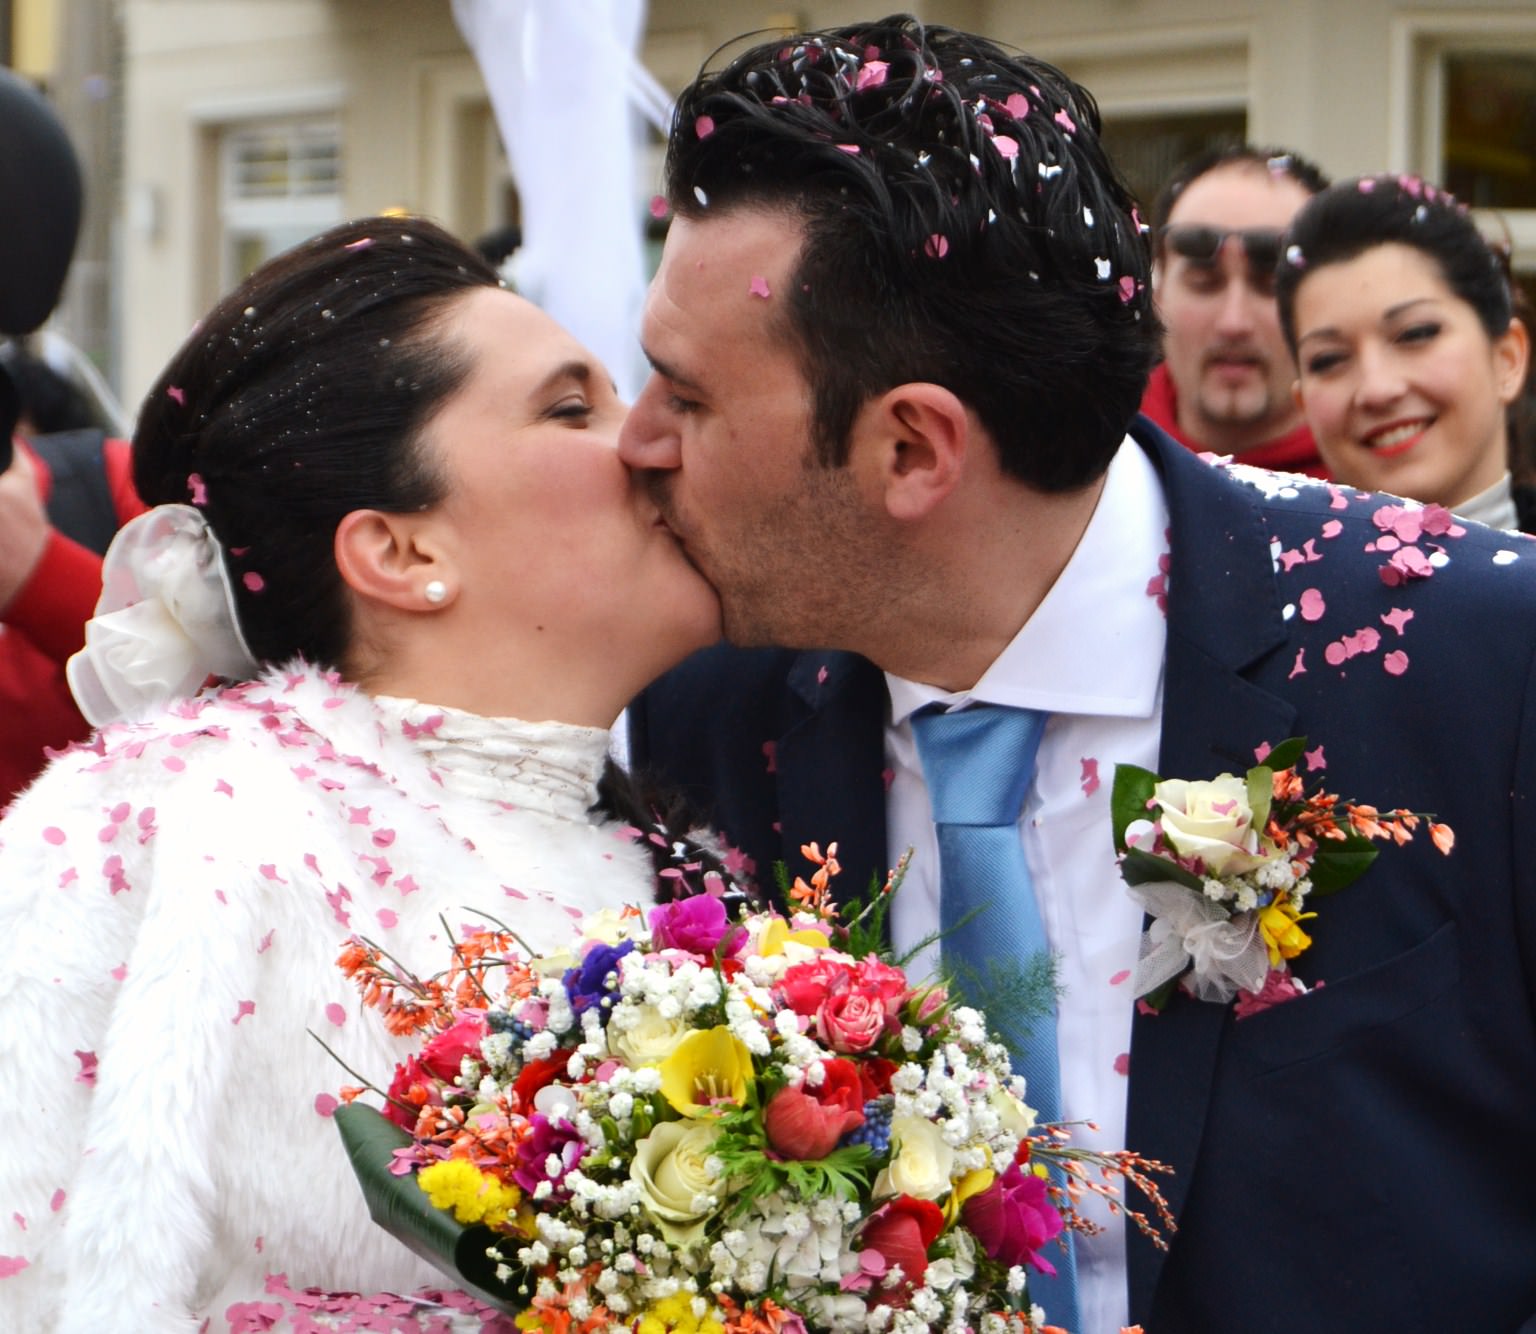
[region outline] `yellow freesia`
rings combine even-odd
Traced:
[[[697,1317],[692,1310],[692,1294],[682,1293],[655,1302],[640,1318],[635,1326],[635,1334],[723,1334],[724,1324],[712,1315]]]
[[[1299,922],[1315,917],[1316,913],[1301,913],[1287,900],[1264,907],[1259,913],[1259,926],[1267,947],[1271,966],[1278,966],[1282,960],[1294,958],[1311,945],[1311,938],[1299,927]]]
[[[760,956],[773,957],[783,952],[786,943],[793,942],[814,950],[827,949],[830,944],[829,938],[819,930],[809,928],[795,931],[791,931],[785,918],[773,917],[759,937],[757,951]]]
[[[659,1065],[662,1093],[673,1107],[685,1117],[707,1116],[720,1103],[740,1105],[745,1102],[752,1071],[751,1056],[745,1046],[724,1025],[688,1033]]]
[[[995,1171],[989,1168],[971,1170],[955,1183],[944,1206],[944,1212],[946,1228],[953,1226],[966,1199],[983,1192],[991,1187],[997,1177]]]

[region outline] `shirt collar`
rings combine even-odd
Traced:
[[[1156,706],[1164,656],[1168,512],[1160,480],[1150,458],[1127,436],[1111,462],[1098,503],[1070,560],[1040,605],[971,690],[954,693],[886,673],[894,726],[901,724],[920,708],[937,701],[955,707],[971,701],[1098,716],[1150,717]]]

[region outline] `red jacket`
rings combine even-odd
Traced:
[[[1237,461],[1245,465],[1324,478],[1329,475],[1320,457],[1311,430],[1304,422],[1289,433],[1235,456]],[[1178,429],[1176,392],[1164,362],[1153,370],[1139,410],[1180,443],[1195,452],[1204,452],[1205,448],[1186,439]]]
[[[91,729],[76,707],[65,680],[64,663],[84,642],[83,624],[92,616],[101,590],[102,557],[59,532],[53,531],[35,571],[0,615],[0,808],[46,764],[45,750],[88,738]],[[104,442],[103,458],[115,510],[121,523],[145,511],[132,486],[129,444],[115,439]],[[46,464],[32,453],[42,498],[46,504],[53,487]]]

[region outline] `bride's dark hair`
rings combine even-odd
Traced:
[[[415,512],[443,499],[444,480],[419,445],[420,429],[470,372],[468,356],[433,330],[449,306],[472,289],[498,286],[498,276],[480,257],[440,227],[419,218],[373,217],[338,225],[268,262],[227,295],[198,325],[145,398],[133,440],[134,481],[145,503],[190,502],[202,511],[223,547],[245,639],[258,662],[281,662],[298,655],[322,665],[340,665],[350,638],[348,606],[331,549],[336,526],[353,509]]]

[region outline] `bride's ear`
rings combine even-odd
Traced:
[[[348,513],[337,526],[333,546],[336,565],[344,583],[358,596],[405,611],[436,610],[448,604],[457,593],[457,584],[449,567],[416,516],[364,509]]]

